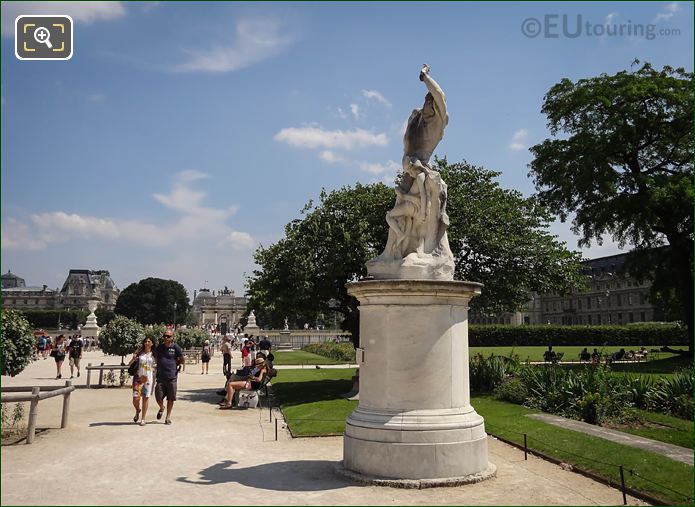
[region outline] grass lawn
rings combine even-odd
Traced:
[[[624,432],[633,434],[687,448],[693,449],[693,421],[691,421],[668,415],[656,413],[644,410],[638,410],[640,416],[644,419],[644,423],[638,427],[615,426],[614,428]]]
[[[691,503],[682,494],[693,497],[693,467],[672,460],[662,456],[537,421],[522,416],[536,411],[517,405],[496,400],[488,396],[476,396],[472,401],[474,407],[485,419],[488,432],[518,443],[523,443],[523,433],[527,434],[530,447],[619,482],[618,464],[626,468],[626,482],[631,487],[642,490],[671,504]],[[273,383],[273,389],[290,429],[295,436],[342,435],[345,425],[345,419],[357,405],[356,401],[345,400],[340,396],[351,389],[351,379],[355,369],[308,369],[304,370],[282,370]],[[635,471],[637,475],[630,474],[629,470]]]
[[[337,364],[344,364],[343,362],[334,360],[326,357],[300,350],[295,351],[274,351],[273,354],[275,356],[274,365],[299,365],[306,364],[310,365]]]
[[[279,403],[286,421],[294,437],[341,435],[344,431],[346,418],[357,406],[358,401],[352,401],[342,398],[342,394],[349,392],[352,386],[352,377],[355,373],[355,368],[347,369],[330,369],[280,370],[278,376],[273,379],[273,391]]]
[[[525,346],[521,347],[505,346],[498,347],[470,347],[470,355],[481,353],[485,356],[496,355],[508,356],[513,353],[519,356],[520,360],[525,361],[543,361],[544,352],[547,350],[547,346]],[[554,352],[564,352],[563,361],[579,361],[579,354],[585,346],[553,346]],[[626,348],[626,350],[636,350],[640,347],[629,347],[613,346],[594,345],[586,347],[590,353],[595,348],[605,356],[617,352],[622,348]],[[662,352],[658,352],[658,358],[663,359],[674,356],[673,354]],[[661,346],[653,346],[645,345],[646,350],[659,349]],[[677,346],[672,346],[672,348],[680,348]],[[650,360],[654,359],[653,355]]]
[[[538,411],[497,400],[489,396],[480,396],[472,398],[472,404],[478,413],[484,417],[487,431],[523,445],[523,433],[527,434],[529,447],[619,482],[619,472],[618,465],[624,465],[626,472],[626,485],[646,492],[673,504],[693,503],[682,495],[693,498],[693,467],[656,454],[622,445],[602,439],[543,423],[523,416]],[[631,474],[630,469],[647,480]],[[681,493],[669,492],[669,488]]]

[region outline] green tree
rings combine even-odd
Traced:
[[[574,212],[573,230],[582,236],[581,243],[587,244],[607,233],[622,244],[629,242],[636,247],[630,263],[633,274],[654,279],[655,287],[667,291],[670,286],[678,296],[681,314],[692,336],[693,328],[693,74],[666,66],[660,71],[645,64],[636,70],[572,81],[566,78],[550,89],[545,97],[542,112],[547,115],[549,130],[553,137],[530,148],[535,157],[530,166],[540,200],[564,220]],[[668,249],[653,249],[668,244]],[[654,263],[656,254],[662,257]]]
[[[19,312],[12,310],[3,310],[0,322],[0,330],[2,349],[0,352],[1,368],[1,375],[7,375],[14,376],[22,372],[25,367],[34,360],[34,338],[31,326],[25,317]]]
[[[207,331],[200,329],[190,329],[178,329],[174,336],[174,341],[184,350],[193,348],[194,347],[202,347],[205,341],[211,337]]]
[[[321,191],[319,206],[310,201],[302,211],[303,218],[294,220],[285,226],[285,238],[268,247],[259,247],[253,256],[260,267],[248,280],[249,308],[255,309],[258,323],[265,327],[282,328],[286,316],[291,328],[302,328],[305,323],[314,324],[319,315],[337,311],[343,316],[343,329],[351,330],[356,337],[358,332],[357,301],[346,294],[345,283],[367,275],[365,262],[379,253],[385,246],[388,229],[384,216],[395,202],[394,191],[382,184],[366,185],[356,184],[355,187],[346,187],[329,193]]]
[[[123,365],[125,356],[134,352],[141,344],[145,337],[145,330],[141,324],[134,320],[121,315],[118,315],[105,326],[101,330],[98,337],[100,346],[105,353],[120,356]]]
[[[116,313],[136,320],[142,324],[172,323],[176,318],[176,323],[185,323],[190,307],[188,295],[183,285],[176,281],[156,278],[146,278],[130,285],[121,292],[117,301],[115,309]]]
[[[309,203],[303,210],[304,217],[287,224],[284,238],[267,248],[260,247],[254,255],[259,268],[248,281],[249,307],[256,309],[259,322],[266,326],[281,327],[286,314],[294,327],[302,327],[304,322],[314,323],[319,315],[337,311],[345,317],[341,326],[358,336],[357,300],[347,295],[345,283],[367,275],[365,263],[383,251],[388,233],[385,216],[396,200],[393,190],[382,184],[358,185],[327,193],[322,191],[319,205]],[[519,192],[502,189],[496,181],[498,173],[464,163],[451,164],[439,159],[434,162],[448,186],[449,241],[456,261],[456,278],[485,283],[483,295],[472,300],[472,306],[483,313],[518,309],[527,303],[529,292],[566,291],[581,284],[579,255],[571,253],[545,230],[553,218],[534,198],[524,198]]]
[[[450,217],[449,238],[450,246],[455,258],[455,279],[482,282],[485,286],[481,295],[471,301],[471,308],[483,314],[494,314],[522,309],[528,302],[530,293],[565,292],[583,286],[579,254],[568,251],[564,243],[548,232],[548,227],[555,217],[535,198],[526,198],[518,191],[501,188],[496,180],[500,173],[465,163],[450,164],[445,160],[436,159],[435,165],[448,185],[447,211]]]

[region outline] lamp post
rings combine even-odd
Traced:
[[[173,322],[174,330],[176,330],[176,318],[177,302],[175,301],[173,306],[174,308],[174,317]]]

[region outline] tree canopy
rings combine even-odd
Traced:
[[[622,244],[631,243],[636,247],[630,263],[632,274],[654,279],[654,286],[666,299],[669,286],[679,297],[681,314],[692,334],[693,315],[693,74],[666,66],[660,71],[645,63],[639,69],[572,81],[565,78],[550,89],[545,97],[542,112],[548,116],[548,126],[552,137],[530,148],[535,157],[530,166],[540,201],[565,220],[574,212],[573,231],[582,236],[581,244],[599,241],[606,232]],[[666,249],[653,249],[668,244]]]
[[[14,376],[20,373],[30,363],[34,360],[34,338],[31,326],[25,317],[19,312],[7,309],[2,311],[2,319],[0,319],[0,331],[2,347],[0,351],[0,357],[1,375],[7,375]]]
[[[318,314],[336,310],[344,316],[343,327],[358,335],[357,301],[346,294],[345,283],[367,275],[365,263],[383,251],[388,233],[385,215],[395,202],[394,190],[379,183],[342,188],[331,192],[322,191],[318,204],[308,203],[302,211],[303,217],[289,223],[285,229],[285,237],[269,247],[259,247],[254,256],[259,267],[248,280],[249,308],[254,308],[261,325],[281,326],[286,314],[299,328],[303,322],[313,322]],[[528,300],[529,292],[565,291],[582,284],[579,255],[569,251],[546,230],[553,217],[535,198],[526,198],[516,191],[502,189],[496,181],[498,173],[462,162],[453,164],[437,159],[434,165],[448,185],[449,240],[456,264],[455,278],[485,283],[483,295],[474,299],[470,307],[486,313],[520,309]]]
[[[133,353],[142,343],[145,337],[145,331],[142,325],[135,320],[119,315],[114,318],[105,326],[101,330],[99,334],[99,344],[102,350],[107,354],[122,356],[122,362],[125,355]]]
[[[176,281],[150,277],[129,285],[120,293],[115,309],[115,313],[134,319],[143,324],[173,323],[175,317],[177,323],[185,323],[190,306],[187,292],[183,285]]]

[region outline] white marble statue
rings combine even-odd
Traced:
[[[284,330],[289,330],[288,319],[289,318],[285,317],[284,322]]]
[[[447,187],[438,172],[430,167],[429,160],[434,150],[442,138],[448,119],[444,92],[430,75],[428,66],[424,65],[420,73],[420,80],[424,82],[428,90],[422,109],[416,109],[411,113],[404,136],[403,175],[400,183],[395,189],[397,197],[395,207],[387,213],[386,220],[390,227],[387,243],[383,253],[367,263],[368,273],[376,279],[418,279],[453,280],[454,263],[447,236],[449,221],[446,211]]]

